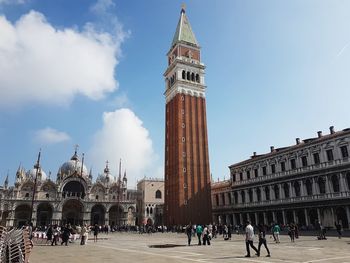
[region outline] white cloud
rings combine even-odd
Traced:
[[[105,112],[103,115],[103,127],[95,134],[92,146],[87,157],[95,168],[99,169],[95,173],[103,171],[104,165],[106,160],[109,160],[111,169],[115,176],[117,173],[117,167],[119,164],[119,160],[121,157],[123,169],[127,169],[128,187],[132,187],[136,185],[136,180],[142,178],[151,169],[157,157],[154,153],[151,139],[150,139],[148,130],[143,125],[142,121],[129,109],[124,108],[111,112]]]
[[[61,105],[68,105],[76,95],[82,95],[94,100],[103,98],[106,93],[116,90],[118,85],[114,77],[114,71],[121,53],[120,46],[125,38],[121,25],[115,23],[116,28],[113,33],[105,32],[91,23],[87,23],[82,31],[71,28],[57,29],[46,20],[42,13],[31,11],[23,16],[15,23],[8,21],[4,16],[0,16],[0,107],[17,107],[27,103],[38,103]]]
[[[48,144],[54,144],[64,142],[70,140],[70,136],[67,133],[59,131],[49,127],[42,129],[35,132],[35,141],[36,141],[41,144],[47,145]]]
[[[0,5],[3,4],[23,4],[27,1],[25,0],[0,0]]]
[[[115,7],[115,2],[114,4],[113,0],[98,0],[95,4],[91,6],[90,10],[94,13],[99,14],[109,12],[110,9],[114,7]]]
[[[126,94],[124,93],[122,94],[121,94],[112,99],[108,104],[113,107],[115,108],[119,108],[126,107],[130,104],[129,100]]]

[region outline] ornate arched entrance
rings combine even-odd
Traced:
[[[119,210],[117,205],[115,205],[111,207],[109,211],[109,221],[110,225],[114,226],[115,225],[120,225],[122,224],[121,220],[123,217],[123,210],[120,206],[119,208]]]
[[[70,197],[77,197],[83,199],[85,196],[85,189],[83,184],[81,183],[83,182],[75,181],[69,181],[69,182],[65,184],[63,188],[62,195],[63,198]]]
[[[52,206],[48,203],[40,203],[37,208],[37,226],[46,226],[50,224],[51,224],[53,212]]]
[[[94,205],[91,210],[91,225],[96,225],[94,224],[101,225],[105,225],[105,209],[102,205],[98,204],[96,205]]]
[[[83,223],[83,207],[82,203],[79,200],[73,199],[66,201],[62,209],[62,223],[64,224],[79,225],[77,224],[82,225]]]
[[[31,208],[29,205],[25,204],[24,204],[16,207],[15,212],[15,218],[14,225],[20,227],[27,223],[28,222],[30,218]]]

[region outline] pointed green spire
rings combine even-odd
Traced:
[[[182,6],[180,18],[178,23],[174,37],[172,43],[172,48],[176,43],[180,42],[184,42],[191,45],[199,46],[199,45],[194,34],[192,30],[188,19],[185,12],[185,8],[186,7]]]

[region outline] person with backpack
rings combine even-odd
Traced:
[[[196,228],[196,231],[198,239],[198,245],[201,245],[202,243],[201,239],[203,230],[202,226],[198,224]]]

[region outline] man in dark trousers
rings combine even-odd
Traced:
[[[261,245],[265,245],[264,246],[267,252],[268,253],[266,257],[271,257],[270,252],[267,246],[266,237],[266,227],[261,224],[260,223],[258,227],[259,235],[258,233],[259,238],[258,251],[257,255],[259,258],[260,254]]]
[[[245,257],[250,257],[250,251],[249,246],[255,251],[257,255],[259,254],[258,249],[253,245],[254,235],[254,230],[250,223],[250,221],[247,221],[247,224],[245,229],[246,233],[246,238],[245,238],[247,254],[246,253]]]
[[[188,224],[186,228],[186,232],[188,239],[188,246],[192,245],[191,244],[192,230],[192,224],[190,224],[192,223]]]

